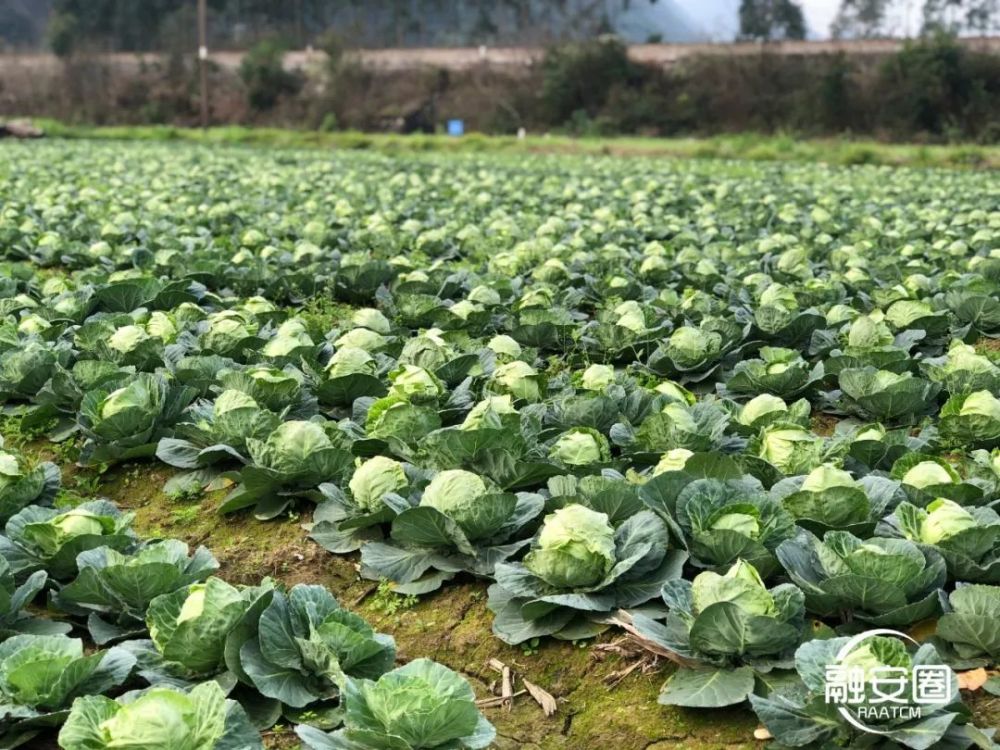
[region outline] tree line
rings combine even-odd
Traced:
[[[266,37],[279,37],[289,46],[313,45],[331,28],[358,45],[384,47],[422,45],[544,44],[592,38],[614,31],[616,19],[639,3],[667,3],[671,0],[383,0],[375,4],[364,0],[207,0],[212,46],[243,49]],[[61,55],[76,50],[145,51],[193,48],[195,31],[195,0],[0,0],[0,46],[37,47],[47,45]],[[829,33],[836,38],[869,38],[908,34],[913,31],[987,34],[1000,31],[1000,0],[843,0]],[[763,41],[823,36],[826,29],[808,29],[800,2],[793,0],[741,0],[738,10],[738,39]]]

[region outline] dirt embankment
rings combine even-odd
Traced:
[[[629,57],[635,62],[648,65],[667,67],[686,58],[708,55],[749,56],[763,53],[791,56],[825,55],[843,53],[849,55],[885,55],[899,52],[907,41],[900,39],[869,39],[865,40],[819,40],[752,43],[636,44],[628,48]],[[495,47],[481,46],[456,48],[394,48],[357,50],[347,54],[350,59],[371,70],[410,70],[423,67],[455,71],[484,67],[514,69],[539,63],[546,51],[539,47]],[[0,54],[0,77],[22,68],[43,76],[57,73],[63,63],[50,53]],[[145,67],[166,62],[168,56],[158,53],[114,53],[101,56],[102,60],[126,72],[138,73]],[[283,64],[289,69],[305,69],[322,64],[326,54],[315,49],[289,51]],[[244,53],[239,50],[210,51],[209,60],[222,68],[234,71],[238,68]],[[1000,37],[967,37],[959,41],[970,50],[1000,53]]]

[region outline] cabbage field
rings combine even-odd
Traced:
[[[0,145],[0,429],[0,748],[243,750],[261,747],[354,750],[742,747],[991,748],[1000,703],[1000,461],[1000,181],[990,172],[555,156],[409,155],[56,141]],[[856,721],[829,704],[831,664],[855,667],[868,697],[885,667],[908,681],[928,666],[947,665],[944,698],[902,698],[903,715]],[[881,634],[857,644],[850,637],[880,627],[908,633],[919,645]]]

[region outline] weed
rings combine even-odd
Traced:
[[[418,598],[413,595],[405,595],[395,592],[390,581],[382,580],[371,600],[371,605],[373,609],[387,616],[393,616],[401,612],[413,608],[418,602]]]

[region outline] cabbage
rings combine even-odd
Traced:
[[[877,320],[871,316],[861,316],[851,323],[847,339],[849,348],[857,350],[873,349],[892,345],[894,337],[888,326],[881,320]]]
[[[922,461],[913,466],[902,476],[901,483],[921,489],[930,486],[945,484],[951,484],[958,479],[953,473],[936,461]]]
[[[250,588],[241,590],[215,577],[210,577],[203,583],[194,583],[153,599],[148,608],[146,620],[150,636],[156,650],[179,676],[195,677],[215,675],[222,668],[226,638],[242,617],[254,599],[267,588]]]
[[[886,429],[881,424],[873,424],[864,427],[856,432],[852,437],[852,442],[869,441],[881,442],[886,437],[887,433]]]
[[[375,456],[366,461],[356,469],[349,483],[350,489],[357,505],[367,512],[373,513],[383,509],[382,498],[389,493],[398,493],[409,485],[402,463],[383,456]]]
[[[354,326],[358,328],[365,328],[380,334],[389,334],[391,331],[391,323],[379,310],[372,308],[362,308],[355,311],[352,316],[351,321]]]
[[[442,331],[438,329],[429,329],[422,334],[408,340],[403,347],[399,357],[400,363],[416,365],[425,369],[436,370],[451,360],[456,356],[456,352],[442,336]]]
[[[787,475],[792,475],[811,469],[817,460],[819,442],[815,434],[800,428],[793,428],[776,425],[764,430],[761,436],[759,456]]]
[[[468,300],[461,300],[449,308],[449,312],[464,321],[471,315],[485,311],[482,306]]]
[[[255,410],[259,409],[257,402],[249,395],[241,391],[230,389],[221,392],[214,402],[213,409],[214,415],[217,417],[230,412],[242,409],[251,409]]]
[[[760,307],[777,307],[792,311],[798,309],[798,303],[794,291],[782,284],[772,283],[763,291],[759,298],[759,303]]]
[[[108,341],[108,346],[116,351],[124,354],[132,351],[140,344],[150,338],[149,334],[142,326],[134,325],[127,325],[116,329]]]
[[[920,301],[901,300],[894,303],[886,310],[885,317],[887,321],[898,329],[905,328],[915,321],[925,317],[934,315],[934,310],[927,304]]]
[[[511,395],[502,395],[500,396],[491,396],[477,403],[469,412],[460,426],[461,430],[473,430],[483,428],[486,415],[491,412],[498,416],[517,414],[517,410],[514,406]]]
[[[343,377],[356,374],[374,375],[376,371],[376,362],[366,350],[354,347],[345,347],[337,350],[329,361],[325,369],[328,377],[333,378]]]
[[[929,544],[936,544],[978,524],[975,518],[961,506],[951,500],[940,498],[927,505],[926,516],[921,527],[920,536],[920,541]]]
[[[610,451],[606,438],[594,429],[581,427],[570,430],[560,435],[550,449],[549,456],[553,459],[564,464],[575,466],[579,466],[608,461],[610,457]]]
[[[483,285],[479,285],[470,290],[467,296],[467,299],[482,305],[493,306],[500,305],[502,301],[500,294],[494,289],[488,286]]]
[[[638,334],[645,332],[647,328],[644,315],[640,304],[634,300],[630,300],[621,304],[615,308],[614,312],[617,317],[617,325]]]
[[[155,311],[150,314],[149,319],[146,324],[146,330],[150,336],[160,339],[162,342],[167,343],[173,342],[178,333],[176,325],[170,315],[161,311]]]
[[[241,306],[243,310],[253,315],[257,315],[264,314],[276,311],[277,307],[271,302],[263,297],[258,296],[254,296],[246,299]]]
[[[262,350],[264,356],[274,358],[290,356],[299,348],[313,346],[313,341],[307,332],[305,324],[299,318],[290,318],[281,324],[274,336],[265,345]]]
[[[482,478],[472,472],[456,469],[439,472],[426,487],[419,505],[434,508],[452,519],[461,526],[472,525],[482,512],[478,498],[488,493],[488,489]]]
[[[263,745],[252,729],[243,710],[227,698],[217,682],[210,681],[196,686],[186,693],[177,688],[156,686],[130,701],[115,702],[104,696],[90,695],[76,702],[59,736],[59,745],[65,750],[211,750],[237,745],[243,750],[259,750]]]
[[[355,328],[342,335],[333,342],[336,349],[349,348],[355,348],[364,350],[370,353],[385,348],[388,342],[385,336],[366,328]]]
[[[581,380],[581,385],[585,390],[596,391],[601,391],[615,382],[615,370],[611,365],[592,364],[582,373]]]
[[[769,394],[762,394],[755,397],[745,404],[740,410],[737,418],[740,424],[751,426],[760,418],[778,412],[788,412],[788,407],[784,400],[777,396]]]
[[[488,348],[498,355],[502,355],[512,360],[516,360],[522,356],[522,350],[519,344],[512,338],[506,335],[496,335],[487,344]]]
[[[721,515],[711,523],[710,528],[714,531],[733,531],[751,539],[756,539],[760,536],[761,530],[759,519],[756,515],[746,513],[734,512]]]
[[[311,421],[303,421],[291,420],[283,423],[262,442],[256,441],[247,441],[255,460],[260,465],[285,475],[295,475],[311,464],[311,458],[332,446],[331,440],[321,425]]]
[[[806,477],[800,489],[807,492],[822,492],[833,487],[841,487],[856,488],[858,485],[849,473],[830,464],[824,464],[811,471]]]
[[[695,395],[675,382],[667,380],[660,383],[653,389],[658,393],[667,396],[670,400],[685,404],[692,405],[697,401]]]
[[[969,394],[965,399],[961,407],[959,414],[962,416],[969,416],[974,415],[987,417],[992,420],[1000,422],[1000,401],[988,391],[983,390]]]
[[[390,374],[392,386],[389,394],[401,396],[410,399],[433,399],[445,393],[445,388],[441,381],[433,374],[421,367],[410,365],[405,365]]]
[[[674,471],[679,471],[683,469],[687,461],[694,453],[688,449],[682,448],[675,448],[664,453],[654,468],[652,472],[654,476],[667,472]]]
[[[344,722],[345,728],[329,736],[305,724],[296,729],[308,748],[351,748],[355,750],[370,750],[394,748],[416,750],[436,748],[462,750],[492,746],[496,731],[480,713],[475,701],[476,697],[470,685],[461,675],[429,659],[417,659],[382,676],[376,681],[346,677],[341,700],[345,707]]]
[[[667,353],[677,366],[685,368],[693,367],[709,359],[717,354],[721,348],[722,338],[719,333],[712,331],[705,331],[695,328],[686,326],[677,329],[669,338],[667,346]]]
[[[240,312],[234,310],[211,314],[208,319],[208,329],[202,337],[202,346],[204,350],[220,354],[227,354],[236,350],[241,343],[256,332],[256,326],[251,324]]]
[[[553,587],[560,589],[579,589],[597,585],[610,573],[615,561],[615,549],[614,532],[607,515],[576,504],[570,504],[547,516],[537,539],[536,547],[525,557],[524,564],[527,569]]]
[[[206,592],[206,585],[202,583],[194,584],[189,587],[189,593],[182,606],[176,620],[177,624],[193,620],[201,616],[204,612]]]
[[[541,395],[537,371],[527,363],[519,360],[498,366],[495,370],[491,379],[492,386],[501,392],[510,394],[516,398],[528,401],[538,401]]]
[[[757,570],[750,564],[742,560],[738,560],[723,576],[711,571],[700,572],[693,580],[691,588],[694,613],[700,613],[713,604],[721,602],[731,602],[748,614],[762,616],[774,616],[777,612],[773,597],[767,590]]]

